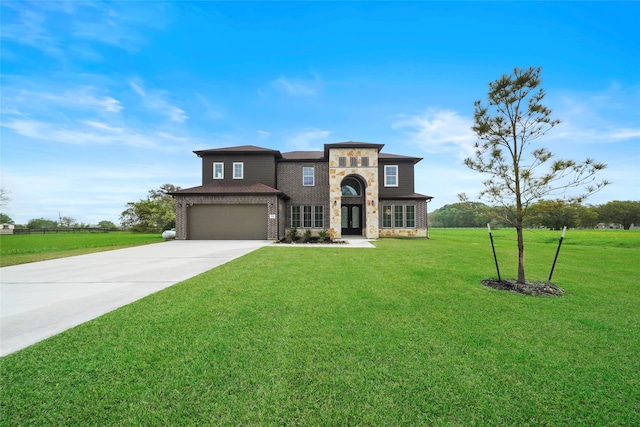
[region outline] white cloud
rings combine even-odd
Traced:
[[[281,76],[276,79],[271,81],[269,84],[279,92],[295,97],[310,97],[318,95],[322,89],[322,83],[316,74],[313,79],[290,78],[283,76]],[[263,93],[260,90],[259,93]]]
[[[640,90],[636,87],[626,88],[614,82],[610,87],[601,91],[588,93],[562,91],[556,97],[549,100],[549,104],[554,105],[554,117],[558,118],[563,122],[549,134],[549,138],[556,139],[565,139],[575,144],[593,144],[625,142],[640,138],[640,115],[637,107],[640,103]]]
[[[309,151],[322,149],[323,142],[332,132],[315,128],[311,128],[295,134],[288,138],[287,142],[289,147],[297,151]]]
[[[61,88],[59,92],[29,90],[16,85],[10,86],[6,85],[2,90],[2,106],[4,114],[38,113],[48,115],[58,114],[60,110],[83,109],[84,113],[100,114],[105,113],[118,113],[124,108],[120,101],[110,96],[97,94],[99,90],[91,86],[70,88]]]
[[[396,130],[403,130],[409,138],[411,144],[416,145],[426,152],[431,153],[449,152],[453,151],[463,158],[472,154],[475,135],[471,129],[473,123],[471,118],[461,117],[456,111],[430,109],[421,115],[406,115],[398,116],[391,127]]]
[[[184,110],[174,106],[169,106],[168,109],[168,113],[171,120],[180,123],[182,123],[188,119],[188,117]]]
[[[141,86],[136,83],[137,82],[131,80],[129,83],[133,90],[140,96],[144,98],[146,95],[145,91],[141,88]]]
[[[45,26],[46,18],[45,14],[40,13],[37,11],[21,7],[16,7],[11,10],[7,9],[2,13],[6,16],[0,29],[0,35],[3,39],[22,44],[27,45],[40,50],[47,55],[60,58],[64,57],[64,51],[61,43],[53,38],[48,32]],[[9,18],[14,13],[18,15],[13,19]],[[7,7],[12,8],[10,2]]]
[[[165,150],[176,150],[175,142],[187,143],[189,138],[172,135],[166,132],[155,132],[151,130],[142,131],[131,128],[113,126],[106,123],[90,120],[83,120],[64,124],[34,120],[23,120],[13,119],[0,123],[2,127],[12,130],[15,134],[34,139],[51,143],[82,145],[117,145]]]
[[[130,80],[129,84],[136,93],[142,98],[144,106],[149,109],[160,113],[167,116],[172,122],[183,123],[189,118],[185,111],[167,101],[168,93],[165,91],[153,89],[151,90],[145,90],[142,83],[138,81]]]

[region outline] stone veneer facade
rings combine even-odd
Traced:
[[[342,195],[341,184],[344,178],[351,176],[358,176],[365,184],[363,201],[364,215],[363,235],[369,239],[377,239],[379,235],[378,204],[378,150],[374,148],[329,148],[329,186],[330,208],[330,224],[329,233],[332,238],[342,238],[341,217],[341,209]],[[351,158],[356,156],[358,164],[356,167],[349,166],[339,167],[339,157]],[[362,166],[362,157],[369,157],[369,166]]]

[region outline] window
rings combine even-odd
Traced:
[[[346,167],[346,157],[339,157],[339,167]]]
[[[383,205],[382,218],[382,226],[385,228],[415,228],[415,205]]]
[[[300,208],[302,207],[298,206],[292,206],[291,209],[291,227],[294,228],[299,228],[301,225]]]
[[[386,165],[384,168],[384,182],[386,187],[398,187],[398,165]]]
[[[324,211],[323,206],[315,206],[315,210],[314,225],[315,228],[324,228]]]
[[[224,179],[224,163],[220,162],[214,162],[213,165],[213,179]]]
[[[291,206],[291,228],[324,228],[324,206],[310,206]]]
[[[404,224],[403,219],[403,206],[401,205],[397,205],[395,206],[394,207],[394,227],[397,228],[402,228]]]
[[[243,179],[243,169],[244,164],[241,162],[234,162],[233,165],[233,179]]]
[[[341,187],[341,191],[342,195],[347,196],[357,196],[362,195],[361,185],[358,180],[352,177],[346,177],[342,182]]]
[[[312,226],[312,206],[303,206],[303,227],[306,228],[311,228]]]
[[[350,167],[357,167],[358,165],[357,157],[350,157]]]
[[[364,167],[369,167],[369,157],[361,157],[361,166]]]
[[[405,206],[405,227],[408,228],[415,228],[415,206],[410,205],[406,205],[408,206]]]
[[[303,167],[303,186],[314,186],[314,167]]]
[[[392,224],[391,218],[392,206],[390,205],[384,205],[383,208],[383,227],[387,228],[391,228],[391,224]]]

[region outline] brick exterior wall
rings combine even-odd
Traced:
[[[212,204],[220,205],[243,204],[267,204],[267,213],[269,217],[267,221],[267,238],[276,240],[285,235],[280,233],[280,228],[278,222],[278,209],[280,202],[277,196],[248,195],[244,196],[204,196],[175,196],[176,200],[176,239],[183,240],[187,238],[187,210],[190,206]]]
[[[381,213],[379,219],[379,237],[428,237],[427,232],[427,202],[423,200],[408,200],[404,199],[392,200],[386,199],[384,200],[380,200],[380,209]],[[383,207],[388,205],[395,206],[395,205],[410,206],[415,206],[415,228],[407,228],[383,227],[383,216],[382,211]],[[393,217],[392,219],[392,226],[393,224]]]
[[[292,162],[289,161],[285,162],[279,162],[277,166],[277,188],[291,198],[286,203],[284,209],[283,223],[286,230],[291,229],[291,206],[324,206],[324,223],[323,228],[328,230],[330,222],[329,193],[329,167],[327,162],[318,162],[308,161]],[[303,186],[303,167],[314,167],[314,186]]]

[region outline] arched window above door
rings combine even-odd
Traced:
[[[341,188],[341,192],[343,196],[358,196],[362,195],[362,186],[360,182],[356,179],[352,177],[347,177],[342,181]]]

